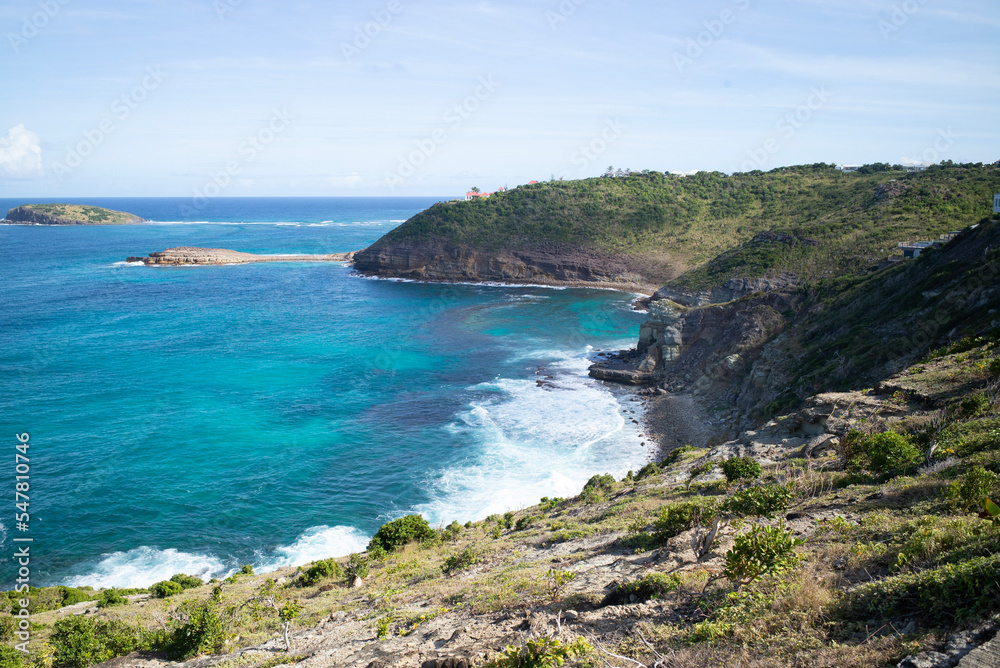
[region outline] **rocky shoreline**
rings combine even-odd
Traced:
[[[413,244],[376,244],[357,253],[354,259],[355,270],[364,275],[388,278],[400,278],[435,282],[491,282],[614,289],[651,295],[660,285],[648,280],[634,258],[623,255],[614,255],[554,244],[506,248],[488,252],[447,243],[426,242]]]
[[[224,249],[192,247],[176,247],[152,253],[145,257],[131,256],[125,260],[130,263],[141,262],[148,266],[156,265],[177,266],[241,264],[267,262],[349,262],[353,259],[355,252],[329,254],[273,255],[260,255]]]

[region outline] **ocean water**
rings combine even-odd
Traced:
[[[247,562],[261,571],[361,550],[381,523],[409,512],[421,512],[436,526],[535,504],[542,496],[572,496],[596,472],[620,476],[649,459],[628,397],[585,376],[594,351],[632,346],[642,317],[629,308],[632,295],[600,290],[433,284],[360,278],[341,263],[278,263],[209,267],[149,267],[125,264],[124,258],[180,245],[219,247],[258,253],[328,253],[362,249],[436,198],[221,198],[199,203],[178,199],[109,199],[73,200],[135,213],[154,222],[124,227],[0,226],[0,433],[10,452],[7,480],[13,498],[15,433],[30,432],[30,520],[27,533],[16,530],[13,504],[0,514],[3,553],[13,553],[14,537],[32,537],[32,585],[145,586],[178,572],[219,577]],[[0,565],[3,589],[14,586],[12,559]],[[0,212],[24,202],[0,199]]]

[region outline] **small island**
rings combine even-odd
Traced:
[[[145,222],[143,218],[129,213],[92,206],[84,205],[48,203],[50,204],[32,204],[20,206],[9,210],[6,216],[8,222],[25,224],[44,225],[119,225]]]
[[[247,253],[225,249],[190,247],[176,247],[152,253],[145,257],[129,257],[125,260],[130,263],[141,262],[147,265],[185,266],[198,265],[221,265],[266,262],[348,262],[353,259],[355,252],[328,254],[262,255]]]

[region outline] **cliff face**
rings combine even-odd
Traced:
[[[43,204],[39,205],[25,205],[9,210],[5,219],[12,222],[42,225],[92,225],[129,224],[145,221],[141,217],[128,213],[90,206],[59,204]]]
[[[355,270],[365,275],[447,281],[492,281],[518,283],[560,284],[575,283],[651,291],[649,283],[631,258],[599,253],[578,248],[553,244],[488,251],[482,251],[441,241],[376,245],[357,253],[354,258]]]
[[[954,241],[911,261],[865,275],[839,279],[799,289],[790,281],[736,278],[708,294],[659,290],[649,302],[649,316],[641,327],[637,347],[594,365],[590,374],[597,379],[634,384],[656,385],[665,392],[692,394],[726,411],[739,427],[794,406],[809,395],[880,381],[933,349],[968,334],[988,332],[1000,325],[1000,226],[994,221],[967,230]],[[725,296],[734,300],[716,304],[704,303]]]

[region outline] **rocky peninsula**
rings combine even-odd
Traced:
[[[119,225],[145,222],[144,218],[128,213],[94,206],[67,204],[29,204],[10,209],[6,215],[6,221],[13,223],[40,225]]]
[[[355,252],[327,254],[263,255],[247,253],[225,249],[192,247],[176,247],[152,253],[145,257],[131,256],[125,260],[130,263],[141,262],[147,265],[185,266],[198,265],[223,265],[268,262],[350,262],[354,256]]]

